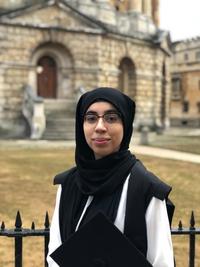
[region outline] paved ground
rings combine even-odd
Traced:
[[[154,156],[157,157],[183,161],[196,163],[200,164],[200,155],[189,153],[182,152],[171,150],[158,148],[145,146],[140,146],[136,145],[131,147],[131,151],[132,151],[137,154],[148,155]]]
[[[156,157],[185,161],[200,164],[200,155],[195,154],[176,151],[171,150],[152,147],[147,146],[135,145],[131,145],[130,150],[134,153],[144,155],[151,155]],[[55,148],[74,147],[75,145],[74,141],[51,141],[41,140],[37,141],[23,140],[0,140],[0,148],[3,148],[8,149],[14,147],[29,147],[31,148],[35,147],[40,147],[49,148],[47,147]]]
[[[179,127],[180,128],[176,127],[172,127],[165,131],[166,136],[167,135],[178,136],[200,136],[200,128],[191,128],[187,127],[189,128]]]

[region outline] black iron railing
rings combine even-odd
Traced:
[[[14,229],[6,229],[5,224],[4,222],[1,223],[0,234],[0,236],[5,236],[10,237],[15,239],[15,267],[22,267],[23,265],[23,238],[33,236],[40,236],[44,238],[44,266],[47,267],[47,263],[46,258],[48,252],[49,234],[49,217],[47,212],[45,216],[44,229],[35,229],[35,225],[33,221],[30,229],[28,229],[22,228],[22,222],[20,212],[18,211],[16,216],[15,227]],[[174,235],[184,235],[189,237],[189,259],[188,266],[191,267],[195,267],[195,257],[196,247],[195,249],[196,243],[196,235],[200,235],[200,228],[195,228],[195,220],[194,213],[192,212],[190,220],[190,227],[186,228],[182,226],[182,222],[180,220],[178,228],[172,228],[171,232],[173,236]]]
[[[190,221],[190,226],[187,228],[183,228],[182,223],[180,220],[179,223],[178,228],[172,228],[171,232],[173,236],[174,235],[185,235],[189,237],[189,261],[188,266],[191,267],[195,267],[195,256],[196,248],[195,250],[196,244],[196,235],[200,235],[200,228],[195,228],[195,220],[194,213],[192,210]]]
[[[33,221],[31,227],[32,228],[28,229],[22,228],[22,222],[20,213],[18,210],[16,217],[15,224],[15,228],[13,229],[6,229],[5,224],[6,223],[2,222],[0,232],[0,236],[4,236],[14,238],[15,240],[15,267],[22,267],[23,265],[23,238],[33,236],[40,236],[44,238],[44,267],[48,267],[47,263],[46,258],[48,252],[49,234],[49,219],[48,212],[46,212],[44,225],[44,229],[35,229],[35,224]]]

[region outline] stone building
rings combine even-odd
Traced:
[[[200,127],[200,37],[190,39],[173,43],[172,47],[173,53],[171,70],[172,74],[172,83],[171,106],[170,110],[171,124],[174,126]]]
[[[134,127],[137,129],[146,126],[153,130],[168,127],[169,123],[170,81],[170,39],[168,33],[159,29],[159,0],[129,0],[125,1],[101,0],[52,0],[46,1],[6,0],[0,2],[0,135],[8,137],[20,137],[29,136],[33,138],[73,138],[74,113],[76,102],[82,91],[91,89],[100,86],[112,86],[126,93],[136,101],[137,107],[136,119]]]

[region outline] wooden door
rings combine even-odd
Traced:
[[[56,98],[57,94],[56,95],[57,87],[57,68],[56,63],[53,58],[52,58],[48,56],[43,56],[38,62],[38,69],[37,80],[38,92],[38,96],[40,96],[46,98]]]

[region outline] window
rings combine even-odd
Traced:
[[[188,54],[186,52],[184,55],[184,59],[186,62],[189,58]]]
[[[197,102],[197,108],[199,114],[200,112],[200,102]]]
[[[119,74],[118,78],[119,84],[119,88],[132,97],[135,97],[136,95],[136,77],[135,66],[131,59],[130,59],[126,57],[122,59],[119,66]]]
[[[200,60],[200,51],[197,51],[196,54],[196,60]]]
[[[189,110],[189,102],[188,101],[184,101],[183,104],[183,112],[187,113]]]
[[[175,100],[180,100],[181,96],[181,79],[179,78],[173,78],[172,81],[172,99]]]

